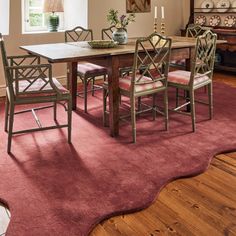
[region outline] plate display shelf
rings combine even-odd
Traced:
[[[211,27],[214,32],[218,34],[218,39],[227,40],[227,43],[217,45],[217,49],[216,56],[217,60],[215,62],[215,68],[224,71],[229,71],[236,74],[236,24],[230,24],[230,28],[225,25],[226,19],[232,21],[231,17],[228,17],[231,15],[236,17],[236,1],[231,2],[230,6],[225,8],[223,7],[217,7],[219,2],[228,0],[220,0],[213,6],[213,8],[211,3],[207,6],[212,8],[209,11],[209,7],[206,11],[202,8],[195,8],[195,0],[190,0],[190,14],[188,24],[186,25],[186,29],[189,24],[194,24],[195,22],[196,16],[202,15],[208,18],[204,26]],[[209,19],[215,15],[219,15],[221,18],[221,24],[214,27],[211,26]],[[181,35],[185,35],[185,30],[181,30]],[[202,3],[203,5],[203,0]]]

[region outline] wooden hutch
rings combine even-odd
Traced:
[[[226,44],[217,45],[216,57],[215,68],[221,70],[227,71],[236,72],[236,21],[236,5],[236,1],[220,0],[211,0],[214,4],[212,7],[211,3],[210,5],[208,0],[204,1],[205,0],[197,0],[201,2],[200,7],[195,7],[195,0],[190,0],[190,15],[188,24],[192,24],[196,23],[196,18],[201,19],[199,20],[205,21],[203,25],[212,29],[217,34],[219,39],[227,40]]]

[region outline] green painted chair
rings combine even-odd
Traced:
[[[68,127],[68,143],[71,143],[71,117],[72,111],[71,96],[68,90],[63,87],[55,78],[52,78],[52,69],[50,64],[40,64],[40,58],[32,55],[16,56],[7,56],[4,43],[4,39],[0,33],[0,41],[2,60],[4,69],[6,85],[6,94],[5,117],[5,131],[8,132],[8,141],[7,152],[10,153],[11,151],[12,135],[49,129]],[[20,113],[27,112],[32,111],[38,125],[38,128],[27,129],[23,130],[13,131],[14,116]],[[54,115],[55,125],[51,126],[43,127],[36,115],[36,111],[42,109],[48,108],[53,106],[54,110]],[[57,119],[57,104],[62,103],[63,106],[66,101],[67,105],[67,118],[68,120],[66,124],[58,124]],[[27,110],[15,112],[15,106],[27,104],[42,104],[45,103],[45,106]],[[54,105],[47,105],[51,103]]]
[[[156,33],[154,33],[147,37],[137,39],[135,49],[134,59],[133,63],[132,72],[130,75],[126,75],[119,78],[119,88],[120,94],[129,98],[130,99],[131,113],[127,116],[131,117],[133,140],[133,142],[136,142],[136,115],[137,115],[143,112],[152,111],[153,119],[155,119],[158,112],[165,117],[165,127],[168,131],[168,108],[167,85],[167,77],[169,69],[170,54],[171,44],[172,43],[171,39],[162,36]],[[103,114],[104,120],[106,123],[106,118],[109,112],[107,109],[107,100],[106,96],[107,92],[107,87],[105,85],[103,95],[104,109]],[[161,110],[157,107],[156,102],[156,94],[162,92],[164,97],[164,108]],[[152,97],[152,105],[138,103],[138,109],[136,109],[136,100],[144,96]],[[140,70],[140,68],[145,68],[144,70]],[[119,117],[122,119],[127,117]]]
[[[98,77],[102,76],[105,81],[107,73],[107,68],[95,64],[84,61],[82,62],[78,62],[77,69],[77,74],[78,76],[81,80],[83,84],[83,92],[78,92],[77,95],[79,95],[83,94],[84,100],[84,110],[87,114],[87,95],[89,91],[92,91],[92,95],[94,96],[94,91],[100,89],[102,89],[102,86],[98,85],[95,84],[95,78]],[[65,42],[69,42],[88,41],[93,40],[93,33],[91,29],[85,29],[82,27],[78,26],[74,28],[75,29],[65,31]],[[91,90],[88,90],[88,87],[91,80]]]
[[[211,120],[213,116],[213,103],[212,80],[213,73],[216,45],[217,35],[208,30],[202,35],[198,36],[196,41],[195,54],[191,66],[191,71],[179,70],[173,71],[168,73],[168,87],[172,87],[176,88],[176,106],[173,111],[183,114],[191,116],[192,122],[192,127],[193,133],[196,129],[195,124],[196,117],[195,116],[195,102],[200,102],[200,103],[208,105],[209,109],[209,116]],[[195,100],[195,90],[207,86],[208,90],[208,102]],[[185,90],[188,95],[187,99],[184,104],[179,105],[179,97],[178,90],[180,89]],[[181,109],[190,104],[190,112],[182,111]]]
[[[196,25],[192,24],[191,26],[190,24],[186,30],[186,35],[184,36],[188,37],[192,37],[195,38],[201,35],[205,32],[210,29],[209,27],[205,27],[198,25]],[[182,60],[177,60],[171,61],[170,67],[171,65],[171,67],[180,68],[182,69],[183,68],[185,69],[186,68],[185,59],[180,59]]]

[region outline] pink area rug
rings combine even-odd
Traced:
[[[208,112],[207,107],[197,104],[197,133],[191,133],[191,123],[190,118],[178,114],[170,113],[170,128],[169,132],[164,131],[164,123],[162,118],[152,121],[151,115],[139,119],[137,123],[137,144],[131,144],[131,128],[129,124],[123,123],[120,129],[120,135],[117,139],[109,137],[109,129],[102,126],[102,99],[99,93],[93,98],[89,98],[89,114],[85,115],[82,111],[73,112],[73,130],[72,135],[73,145],[67,145],[67,130],[52,130],[22,135],[14,137],[12,147],[13,156],[8,156],[6,152],[7,136],[3,131],[4,105],[0,105],[0,174],[0,199],[8,205],[12,215],[10,224],[6,236],[36,236],[58,235],[62,236],[87,235],[97,223],[106,218],[120,213],[131,212],[147,207],[153,202],[161,188],[170,181],[179,177],[196,175],[204,171],[215,154],[236,149],[236,89],[220,83],[214,83],[214,120],[208,120]],[[18,115],[15,121],[16,128],[35,125],[31,114]],[[38,112],[39,118],[49,123],[52,117],[52,110]],[[62,108],[59,108],[61,122],[65,116]]]

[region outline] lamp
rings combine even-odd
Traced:
[[[44,12],[51,12],[51,15],[49,17],[49,31],[53,32],[57,32],[57,31],[59,24],[59,16],[56,14],[54,13],[58,12],[62,12],[64,11],[63,7],[62,0],[45,0],[44,3]]]

